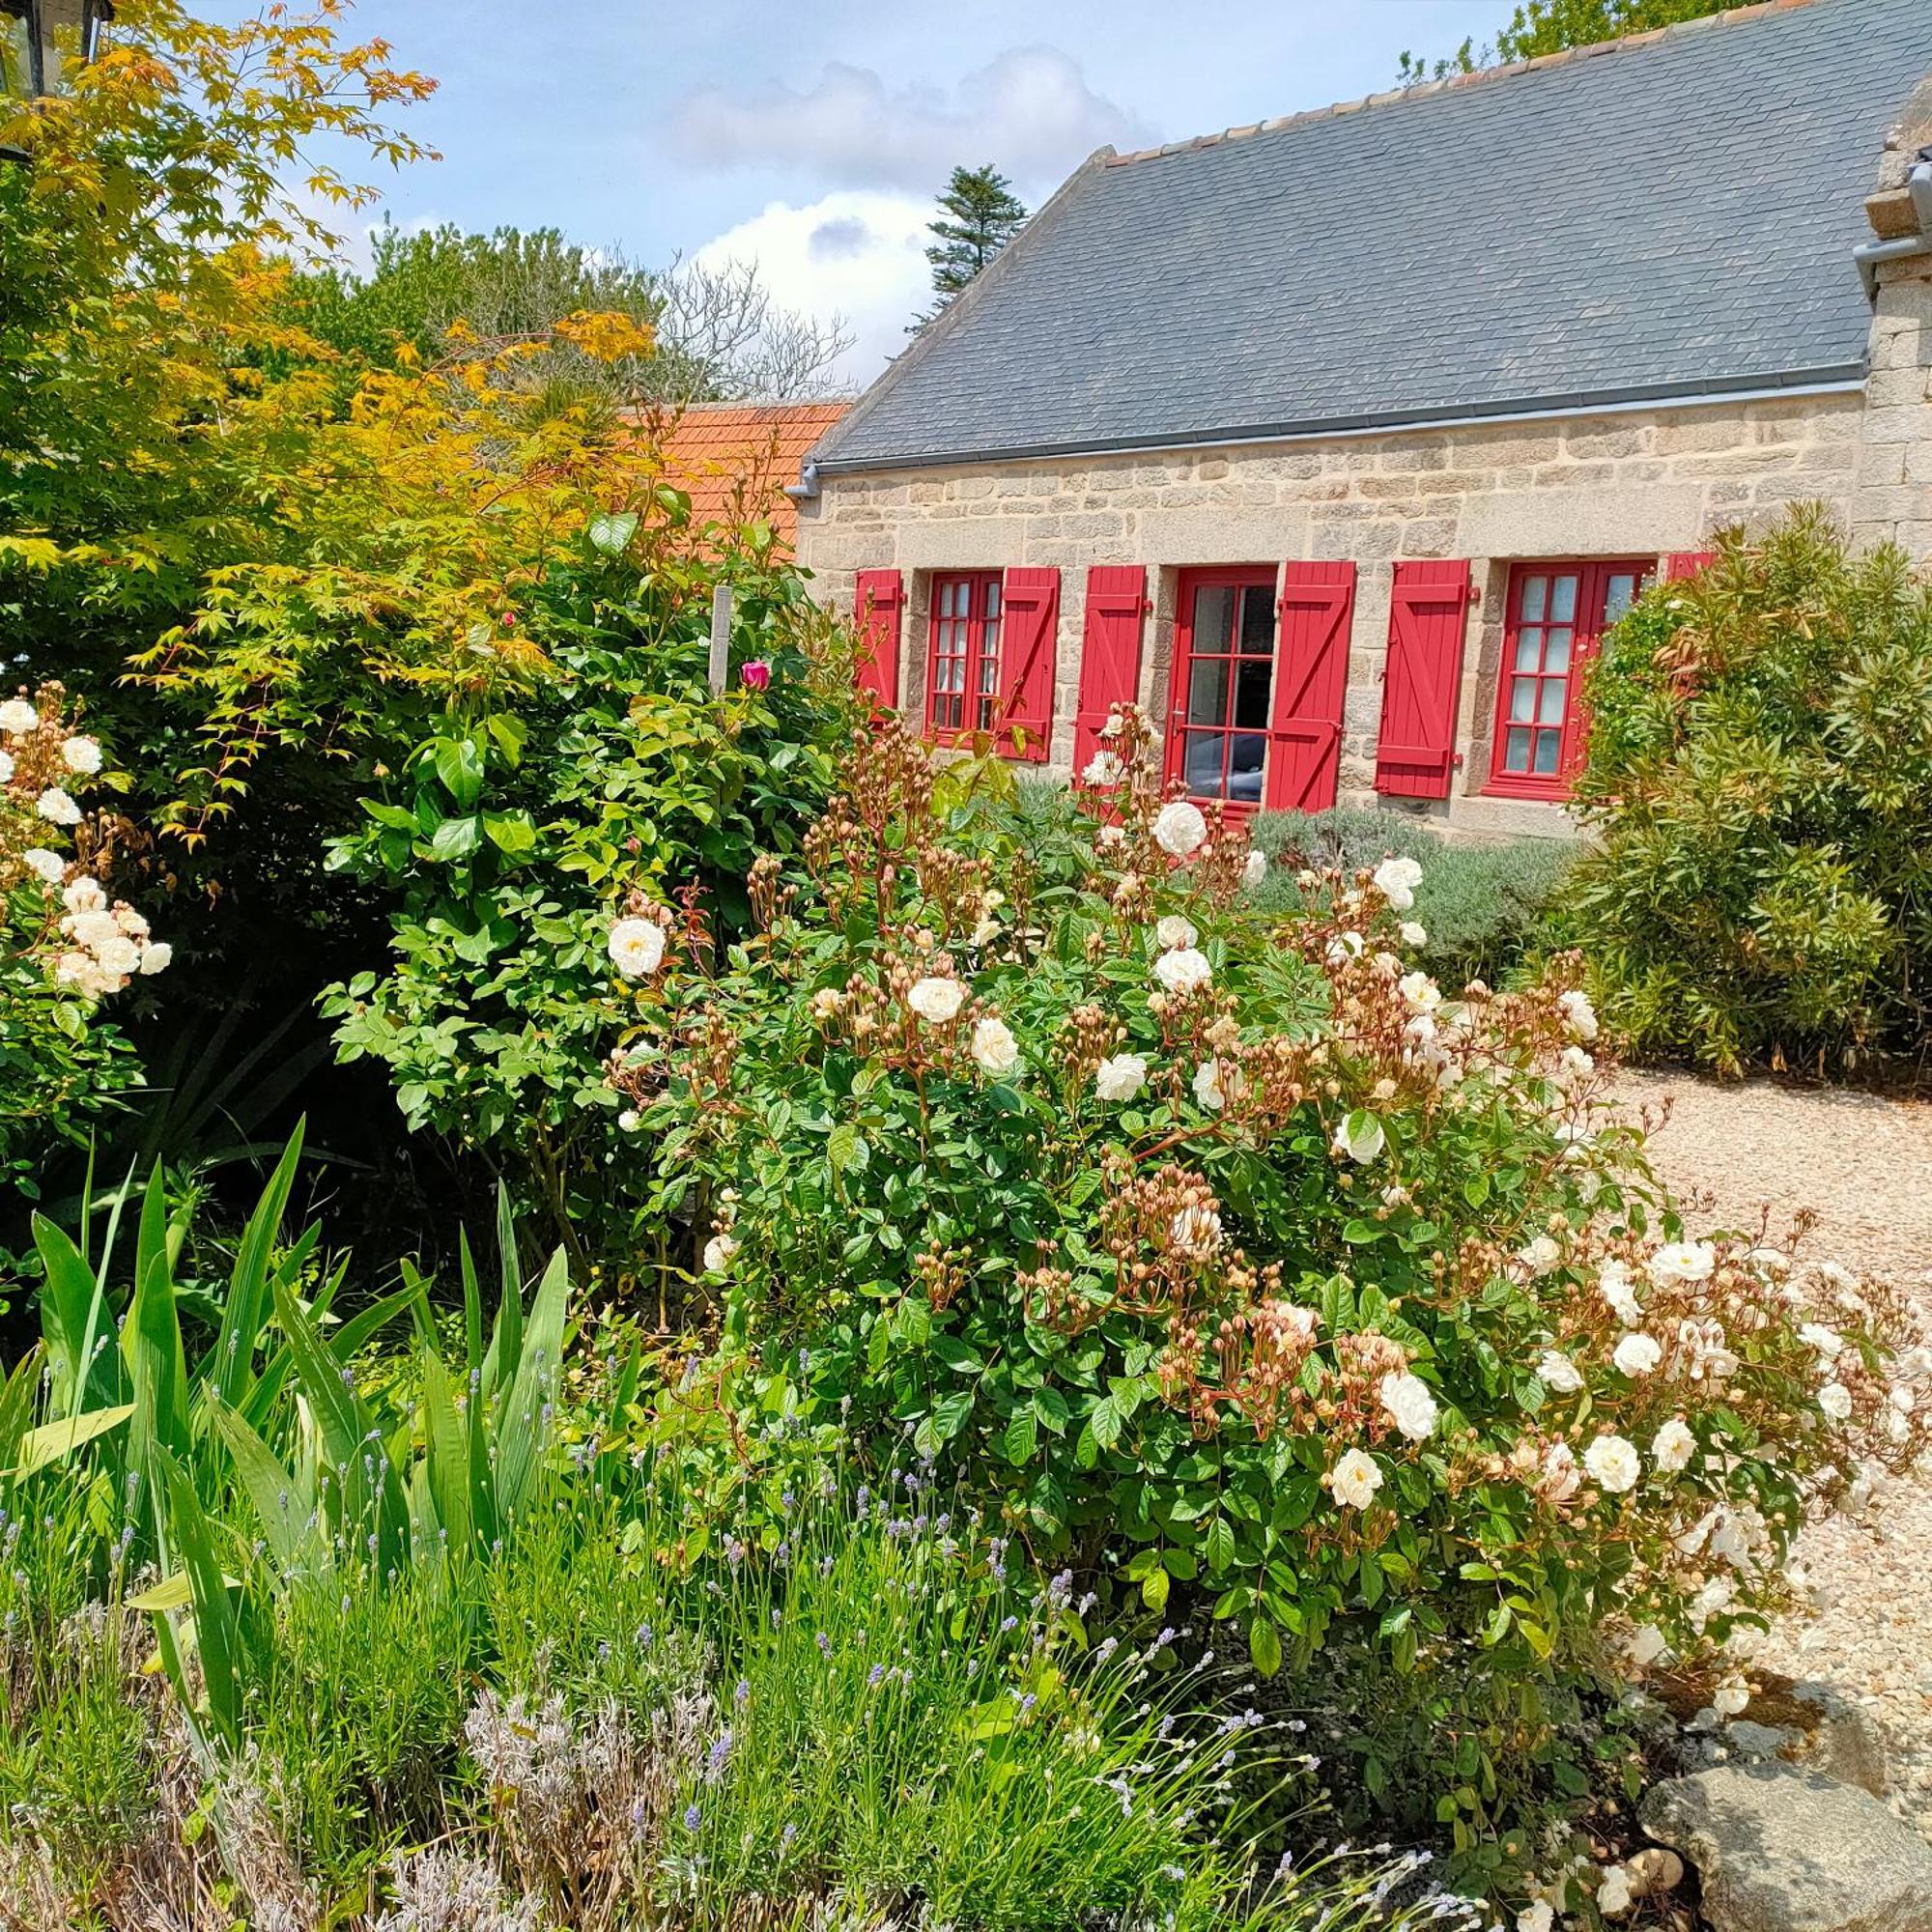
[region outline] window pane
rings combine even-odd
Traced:
[[[1187,790],[1197,796],[1219,797],[1224,795],[1224,765],[1227,742],[1224,734],[1217,732],[1188,732],[1185,743],[1184,771]]]
[[[1554,776],[1557,772],[1560,748],[1560,737],[1557,733],[1541,731],[1536,734],[1534,772],[1541,776]]]
[[[1565,683],[1559,679],[1546,679],[1542,683],[1538,723],[1561,725],[1564,718],[1567,692]]]
[[[1546,635],[1544,657],[1544,668],[1547,672],[1557,673],[1568,671],[1574,632],[1568,628],[1552,628]]]
[[[1565,623],[1572,622],[1576,614],[1578,581],[1575,574],[1556,577],[1552,581],[1551,615],[1555,621]]]
[[[1515,727],[1508,730],[1506,741],[1505,769],[1515,773],[1526,773],[1529,768],[1529,750],[1532,733],[1526,728]]]
[[[968,586],[963,580],[952,579],[945,582],[942,588],[942,612],[950,618],[964,615],[967,608]]]
[[[1521,618],[1527,622],[1540,621],[1546,614],[1548,587],[1548,580],[1540,575],[1523,579],[1520,611]]]
[[[1232,737],[1229,767],[1228,796],[1235,801],[1259,805],[1262,796],[1264,764],[1266,740],[1264,735],[1237,733]]]
[[[1270,659],[1249,659],[1237,663],[1235,714],[1234,721],[1237,725],[1265,730],[1269,722],[1269,700],[1272,666]]]
[[[1195,654],[1226,653],[1232,649],[1236,591],[1227,585],[1205,585],[1198,588],[1195,595],[1191,647]]]
[[[1536,680],[1529,678],[1520,678],[1513,681],[1511,695],[1509,716],[1513,722],[1529,722],[1533,718],[1536,699]]]
[[[985,588],[984,613],[989,622],[999,618],[1001,608],[1001,582],[995,578],[987,582]]]
[[[1229,666],[1223,659],[1195,659],[1190,665],[1187,722],[1196,724],[1224,724],[1227,721]]]
[[[1240,648],[1244,654],[1272,655],[1275,636],[1274,593],[1271,585],[1250,585],[1242,591]]]
[[[1615,573],[1608,578],[1603,624],[1605,628],[1619,620],[1634,601],[1638,580],[1634,573]]]
[[[1519,637],[1514,663],[1514,669],[1520,673],[1533,673],[1539,668],[1541,632],[1530,628]]]

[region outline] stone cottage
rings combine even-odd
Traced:
[[[1269,809],[1398,800],[1468,837],[1569,829],[1564,801],[1580,744],[1577,668],[1643,583],[1700,567],[1712,530],[1820,497],[1860,534],[1932,550],[1932,0],[1781,0],[1662,31],[1128,156],[1102,149],[1066,181],[1007,250],[817,443],[798,484],[800,557],[871,637],[867,683],[937,740],[992,727],[1011,753],[1063,774],[1085,765],[1110,703],[1134,695],[1162,724],[1169,769],[1195,796]]]

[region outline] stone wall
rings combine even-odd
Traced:
[[[1871,337],[1871,361],[1851,520],[1854,536],[1862,543],[1893,540],[1916,558],[1932,558],[1932,255],[1920,255],[1880,269]]]
[[[1070,768],[1086,567],[1110,562],[1147,565],[1154,607],[1144,644],[1141,701],[1164,717],[1179,570],[1191,565],[1330,558],[1358,565],[1341,774],[1341,803],[1370,803],[1393,560],[1467,557],[1480,597],[1467,635],[1451,799],[1423,808],[1451,830],[1476,837],[1570,829],[1560,807],[1483,796],[1510,561],[1526,558],[1651,557],[1696,548],[1718,526],[1771,516],[1797,499],[1821,498],[1848,522],[1882,507],[1866,479],[1893,473],[1889,444],[1870,442],[1861,393],[1847,392],[1185,452],[1045,460],[822,479],[822,495],[802,504],[799,552],[837,609],[851,610],[854,571],[896,567],[905,576],[900,691],[912,715],[923,704],[929,573],[939,570],[1050,564],[1063,570],[1051,769]],[[1895,462],[1932,463],[1932,430],[1921,420]],[[1922,380],[1916,336],[1906,368]],[[1932,416],[1920,380],[1917,417]]]

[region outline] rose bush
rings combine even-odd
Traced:
[[[789,886],[763,861],[753,883],[759,928],[709,972],[703,937],[662,909],[667,947],[611,1069],[661,1174],[661,1206],[699,1209],[724,1310],[720,1359],[768,1413],[829,1418],[955,1465],[1038,1548],[1071,1552],[1160,1610],[1186,1594],[1238,1624],[1264,1671],[1341,1633],[1406,1671],[1474,1657],[1526,1681],[1603,1656],[1607,1631],[1637,1656],[1713,1648],[1782,1601],[1781,1558],[1802,1520],[1836,1495],[1867,1454],[1903,1463],[1922,1445],[1920,1408],[1893,1378],[1907,1320],[1889,1300],[1791,1265],[1745,1236],[1689,1240],[1647,1177],[1637,1132],[1610,1119],[1577,960],[1521,993],[1447,992],[1404,960],[1399,924],[1419,878],[1413,860],[1326,878],[1322,904],[1266,932],[1236,905],[1251,864],[1243,831],[1156,789],[1144,721],[1122,713],[1109,728],[1121,781],[1090,798],[1071,876],[973,841],[971,811],[940,809],[925,753],[892,728],[867,739],[806,847],[810,883]]]

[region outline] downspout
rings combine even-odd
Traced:
[[[819,472],[815,461],[807,460],[802,469],[800,480],[796,483],[783,486],[783,494],[795,500],[808,500],[817,498],[820,494]]]
[[[1922,154],[1908,174],[1907,186],[1919,228],[1918,234],[1861,244],[1852,250],[1868,300],[1876,301],[1878,267],[1897,260],[1932,254],[1932,155]]]

